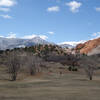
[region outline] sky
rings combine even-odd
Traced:
[[[78,41],[78,42],[96,38],[99,37],[100,37],[100,0],[0,0],[0,37],[13,38],[32,38],[38,36],[48,41],[58,43],[64,43],[70,41],[68,42]]]

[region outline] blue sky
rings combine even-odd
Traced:
[[[35,36],[39,36],[44,39],[46,39],[49,41],[56,42],[54,43],[59,43],[67,41],[76,41],[87,40],[98,37],[100,36],[100,0],[0,0],[0,36],[2,36],[10,38],[14,37],[27,38],[31,38]]]

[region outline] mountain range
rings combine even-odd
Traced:
[[[33,46],[39,44],[54,44],[56,43],[52,43],[45,40],[37,36],[31,39],[27,39],[17,38],[8,38],[0,37],[0,50],[3,50],[17,48],[26,47]],[[80,42],[63,42],[65,43],[56,44],[62,47],[63,48],[73,48]]]
[[[79,44],[84,42],[85,41],[81,41],[77,42],[74,41],[70,42],[64,42],[57,44],[63,48],[74,48]]]
[[[50,44],[50,43],[44,40],[39,37],[35,37],[31,39],[27,39],[15,38],[6,38],[0,37],[0,50],[13,49],[14,48],[27,47],[39,44]]]
[[[0,50],[3,50],[16,48],[20,48],[23,47],[21,48],[28,47],[40,44],[44,45],[47,44],[53,44],[54,46],[54,43],[49,42],[37,36],[38,37],[35,37],[31,39],[14,38],[8,38],[0,37]],[[76,53],[87,54],[89,55],[98,54],[100,53],[100,38],[96,38],[98,39],[95,39],[84,42],[80,41],[82,42],[65,42],[58,44],[56,44],[63,48],[71,48],[69,49],[74,48]]]

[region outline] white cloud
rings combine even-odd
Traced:
[[[16,38],[16,34],[12,32],[11,31],[9,35],[8,33],[8,36],[5,38]]]
[[[0,11],[2,11],[6,12],[10,11],[10,8],[6,8],[0,7]]]
[[[82,3],[80,2],[74,1],[72,1],[68,3],[65,4],[70,7],[70,11],[73,13],[74,13],[78,12],[80,7],[81,7]]]
[[[10,7],[15,5],[16,3],[16,1],[14,0],[0,0],[0,6],[5,7]]]
[[[0,15],[2,18],[7,19],[11,19],[12,17],[8,15]]]
[[[96,7],[95,10],[99,12],[100,12],[100,7]]]
[[[53,6],[51,7],[50,7],[46,10],[49,12],[59,12],[60,10],[59,6]]]
[[[37,35],[33,34],[31,35],[27,35],[21,38],[26,39],[31,39],[37,37],[39,37],[44,40],[48,39],[48,37],[44,35]]]
[[[55,33],[51,31],[46,33],[53,35]]]
[[[49,38],[45,35],[36,35],[34,34],[30,35],[26,35],[22,37],[17,37],[15,33],[11,32],[7,35],[9,36],[4,36],[0,35],[0,37],[9,38],[9,39],[12,38],[16,38],[27,39],[31,39],[37,37],[38,37],[44,40],[47,40]]]
[[[14,6],[17,2],[15,1],[17,0],[0,0],[0,11],[6,12],[10,11],[10,7]]]

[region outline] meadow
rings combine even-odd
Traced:
[[[18,80],[13,82],[11,81],[6,80],[8,79],[4,79],[4,72],[2,76],[2,72],[1,71],[0,78],[0,100],[100,100],[100,73],[98,70],[95,74],[92,81],[90,81],[84,73],[83,71],[73,72],[72,72],[66,71],[68,72],[64,72],[61,76],[59,73],[53,73],[55,72],[49,73],[38,73],[37,75],[33,76],[28,76],[20,75],[26,78],[20,79],[16,79]]]

